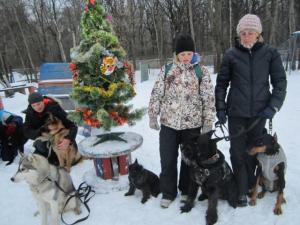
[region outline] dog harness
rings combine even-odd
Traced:
[[[274,169],[278,164],[283,162],[284,164],[284,172],[285,174],[287,164],[286,161],[286,157],[283,150],[281,146],[280,145],[279,152],[276,154],[272,155],[268,155],[264,153],[259,153],[257,157],[258,160],[262,168],[262,174],[265,179],[263,179],[264,187],[265,185],[266,190],[270,191],[274,191],[274,181],[278,179],[277,175],[274,173]]]
[[[193,172],[194,174],[193,178],[195,182],[201,186],[205,183],[210,176],[211,176],[219,179],[215,179],[214,182],[216,183],[220,181],[220,179],[226,181],[230,179],[230,175],[231,171],[230,168],[226,162],[224,156],[219,150],[215,155],[207,160],[201,162],[202,165],[194,164],[192,164],[193,168],[194,168]]]

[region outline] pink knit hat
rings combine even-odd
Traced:
[[[261,34],[262,30],[262,27],[261,22],[259,17],[253,14],[247,14],[240,19],[236,29],[238,36],[240,33],[240,32],[246,29],[250,29],[255,31]]]

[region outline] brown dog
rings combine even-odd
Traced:
[[[74,165],[83,159],[82,155],[79,152],[76,143],[72,143],[70,144],[68,149],[66,150],[59,150],[58,146],[62,139],[69,134],[69,130],[65,128],[61,120],[49,113],[49,117],[46,122],[45,126],[48,131],[48,133],[49,140],[52,148],[56,154],[58,158],[59,162],[59,165],[66,168],[69,173],[72,165]],[[43,135],[47,135],[47,134],[43,134]]]
[[[257,177],[256,184],[252,191],[251,199],[249,203],[251,205],[256,205],[257,197],[262,199],[267,191],[273,192],[278,191],[277,199],[274,210],[273,209],[274,214],[278,215],[282,214],[282,210],[281,205],[286,202],[285,200],[283,191],[285,187],[286,157],[282,148],[278,143],[277,136],[275,133],[274,136],[269,134],[265,134],[261,144],[258,146],[251,148],[249,152],[250,155],[256,155],[259,162],[259,165],[257,171]],[[257,189],[260,184],[262,187],[262,191],[259,193],[257,193]]]

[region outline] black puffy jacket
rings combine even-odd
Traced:
[[[229,116],[238,117],[256,117],[265,107],[269,106],[276,110],[280,109],[285,98],[287,85],[286,74],[283,67],[280,55],[274,48],[269,45],[259,42],[254,45],[251,50],[244,48],[238,41],[235,46],[226,51],[221,66],[220,72],[218,73],[215,91],[216,101],[216,107],[217,111],[221,110],[225,110]],[[229,92],[226,100],[227,89],[230,84]],[[272,90],[270,90],[270,80],[272,85]]]
[[[41,133],[40,129],[45,123],[48,117],[48,112],[52,113],[55,116],[60,119],[65,127],[70,130],[69,135],[65,137],[73,142],[74,142],[77,134],[77,126],[71,121],[67,118],[67,114],[56,101],[52,99],[45,96],[44,98],[44,102],[46,102],[44,111],[42,113],[38,113],[29,105],[27,109],[23,112],[26,114],[24,126],[24,133],[26,138],[34,140],[35,139],[41,135]]]

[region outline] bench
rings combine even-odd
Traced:
[[[13,93],[18,92],[23,93],[21,94],[26,94],[26,89],[27,89],[29,93],[33,93],[34,92],[36,88],[32,85],[18,85],[18,86],[3,88],[0,89],[0,92],[5,92],[5,97],[9,97],[10,96],[9,91],[13,91]]]

